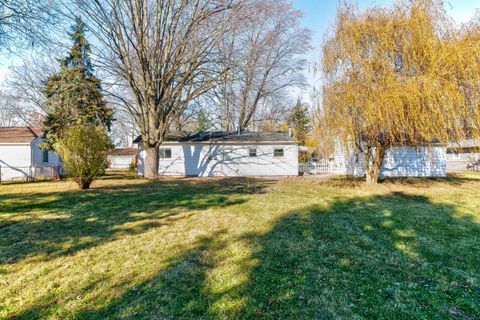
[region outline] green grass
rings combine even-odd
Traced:
[[[361,318],[410,319],[479,319],[480,312],[480,174],[469,173],[438,180],[408,179],[386,181],[375,188],[366,187],[357,180],[340,178],[326,179],[295,178],[278,180],[246,179],[164,179],[152,182],[125,176],[110,175],[95,183],[90,191],[79,191],[71,181],[0,185],[0,318],[35,319],[351,319]]]

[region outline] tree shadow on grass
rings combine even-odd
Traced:
[[[204,290],[208,271],[215,267],[213,259],[215,252],[222,249],[225,243],[220,240],[223,231],[218,231],[208,237],[202,237],[190,248],[180,255],[170,259],[166,268],[160,271],[153,277],[147,281],[131,287],[119,297],[110,301],[106,306],[98,309],[84,310],[71,317],[77,319],[161,319],[200,319],[208,314],[211,301],[209,296]],[[16,316],[15,319],[31,319],[46,318],[55,312],[55,307],[49,306],[35,306]]]
[[[271,231],[263,235],[253,234],[245,238],[255,250],[254,258],[259,263],[252,271],[248,282],[234,294],[248,298],[240,317],[280,319],[395,318],[448,318],[454,315],[468,319],[480,318],[480,251],[480,225],[468,217],[458,217],[454,208],[448,205],[431,203],[427,197],[394,193],[387,195],[352,199],[337,202],[326,208],[313,206],[297,212],[293,212],[279,221]]]
[[[138,234],[153,228],[174,223],[179,219],[183,219],[207,209],[232,206],[244,203],[248,199],[245,195],[264,192],[270,182],[265,180],[239,179],[228,179],[208,181],[191,179],[148,182],[110,186],[84,191],[72,191],[68,192],[9,194],[0,195],[0,264],[11,264],[28,256],[42,255],[44,259],[72,254],[80,250],[92,247],[126,234]]]
[[[159,270],[156,276],[130,289],[104,307],[91,310],[80,310],[72,317],[83,319],[337,319],[367,318],[400,319],[422,318],[443,319],[456,317],[466,319],[480,318],[480,285],[478,277],[480,273],[480,225],[467,215],[460,215],[452,206],[430,202],[429,198],[399,193],[338,200],[328,207],[312,206],[290,212],[277,222],[269,232],[262,234],[245,234],[241,238],[231,237],[227,234],[213,234],[171,261],[165,269]],[[214,256],[229,244],[240,240],[251,248],[252,254],[241,266],[248,275],[244,283],[235,287],[210,292],[206,277],[216,266]],[[241,307],[219,309],[215,302],[242,301]],[[40,315],[40,309],[33,308],[19,317],[28,318],[23,315]]]
[[[470,176],[465,173],[448,173],[447,177],[383,177],[379,179],[380,185],[389,186],[405,186],[415,188],[426,188],[443,186],[446,187],[459,187],[468,184],[480,182],[480,174],[476,175],[469,172]],[[354,188],[368,186],[365,182],[365,177],[346,176],[340,175],[336,175],[325,178],[318,179],[318,184],[326,187],[335,188]]]

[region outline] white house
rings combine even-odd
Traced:
[[[447,148],[447,171],[480,170],[480,141],[471,140],[466,140],[459,143],[451,143]]]
[[[439,144],[430,144],[421,147],[401,146],[396,146],[387,150],[383,162],[380,173],[380,177],[446,177],[446,147]],[[332,159],[330,163],[332,172],[336,174],[343,174],[357,176],[365,176],[365,159],[363,154],[354,152],[353,150],[347,151],[337,145]]]
[[[113,151],[109,153],[108,157],[109,163],[109,169],[117,170],[120,169],[129,169],[132,163],[135,165],[136,163],[136,158],[138,150],[137,148],[117,148],[113,150]]]
[[[58,155],[50,151],[44,151],[40,149],[38,145],[42,138],[43,134],[42,130],[38,128],[26,127],[0,127],[0,181],[15,180],[24,180],[41,176],[49,177],[58,176],[61,172],[62,166]]]
[[[298,176],[298,145],[287,132],[244,132],[240,133],[215,131],[211,132],[204,131],[195,133],[179,133],[169,134],[160,148],[159,175],[178,176]],[[134,142],[139,144],[138,171],[140,175],[144,175],[144,166],[146,153],[141,146],[141,137],[138,137]]]

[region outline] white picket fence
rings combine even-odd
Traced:
[[[331,166],[329,162],[325,160],[321,160],[321,161],[314,163],[299,163],[299,173],[305,175],[315,175],[328,174],[332,173]]]

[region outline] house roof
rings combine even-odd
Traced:
[[[235,132],[213,131],[200,131],[198,132],[172,132],[167,134],[164,140],[166,142],[191,143],[259,143],[272,142],[295,143],[295,142],[288,132],[275,131],[271,132],[240,132],[242,133]],[[141,135],[134,140],[134,143],[138,143],[142,142]]]
[[[41,128],[33,127],[0,127],[0,143],[29,143],[39,137],[43,136],[43,131]]]
[[[480,147],[480,142],[479,140],[469,139],[468,140],[464,140],[459,142],[451,142],[448,146],[448,148],[471,148]]]
[[[116,148],[109,153],[109,155],[116,156],[133,156],[137,154],[138,150],[135,148]]]

